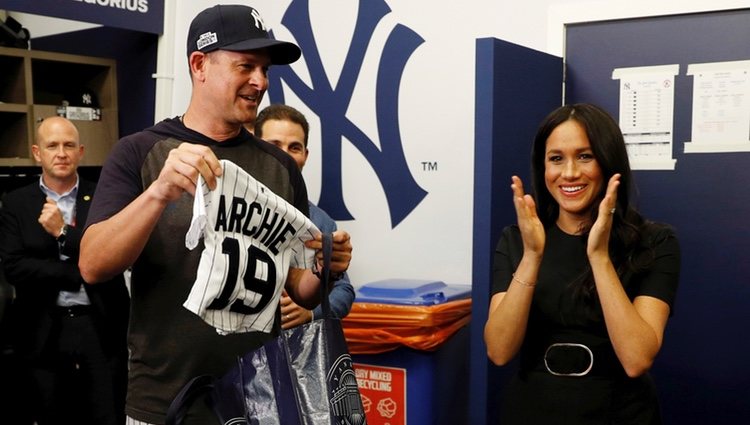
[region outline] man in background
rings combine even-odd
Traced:
[[[309,125],[304,115],[293,107],[281,104],[272,104],[261,111],[254,123],[254,134],[269,143],[274,144],[293,158],[301,171],[306,163],[309,154],[308,145]],[[332,276],[332,280],[336,279],[333,287],[329,295],[331,310],[335,317],[341,319],[345,317],[351,309],[355,294],[347,273]],[[282,327],[286,329],[323,317],[320,305],[313,310],[309,310],[294,303],[287,294],[283,292],[281,301]],[[337,224],[324,210],[309,202],[310,220],[323,232],[333,232],[337,230]]]
[[[79,178],[77,169],[84,152],[77,129],[71,121],[61,117],[45,118],[38,128],[32,154],[42,170],[39,180],[7,194],[0,209],[0,256],[7,281],[15,287],[16,294],[8,324],[22,369],[29,372],[33,387],[30,403],[33,417],[39,425],[68,423],[73,424],[124,424],[124,401],[127,355],[126,338],[129,304],[128,293],[121,275],[115,276],[109,284],[93,287],[85,284],[78,269],[79,244],[83,228],[94,193],[95,184]]]

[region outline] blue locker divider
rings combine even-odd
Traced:
[[[492,254],[503,227],[516,221],[510,188],[510,179],[513,174],[519,174],[525,181],[529,181],[531,144],[538,125],[549,112],[560,105],[562,100],[562,59],[497,39],[488,38],[476,40],[475,150],[475,178],[474,182],[472,315],[471,328],[469,420],[470,425],[497,424],[494,411],[498,388],[514,367],[496,368],[488,362],[483,337],[483,329],[487,316],[491,283]]]

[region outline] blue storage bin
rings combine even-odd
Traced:
[[[469,333],[469,326],[464,326],[434,351],[421,351],[406,347],[379,354],[352,354],[354,364],[371,365],[405,369],[406,373],[406,425],[460,425],[468,423],[468,412],[469,376],[468,363],[470,342]],[[441,281],[410,279],[388,279],[365,284],[356,290],[355,303],[394,304],[408,306],[430,306],[467,298],[471,296],[471,285],[448,285]],[[368,412],[368,422],[378,424],[402,425],[395,422],[386,420],[372,420]],[[372,323],[374,329],[379,323]]]

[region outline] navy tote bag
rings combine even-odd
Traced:
[[[324,317],[294,328],[281,331],[279,337],[268,342],[261,347],[238,358],[238,364],[223,377],[201,376],[192,379],[175,398],[167,413],[167,425],[180,425],[189,405],[197,398],[207,394],[206,400],[216,415],[219,423],[225,425],[366,425],[366,417],[340,320],[333,318],[328,297],[330,273],[329,269],[332,246],[332,234],[323,234],[324,265],[321,275],[321,305]]]

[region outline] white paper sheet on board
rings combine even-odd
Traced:
[[[750,61],[711,62],[688,65],[687,75],[693,75],[692,140],[685,143],[685,153],[736,152],[750,152]]]
[[[612,79],[620,79],[620,103],[619,124],[623,133],[628,152],[631,168],[637,170],[673,170],[676,162],[673,155],[674,87],[674,77],[679,71],[679,64],[657,66],[618,68],[613,70]]]

